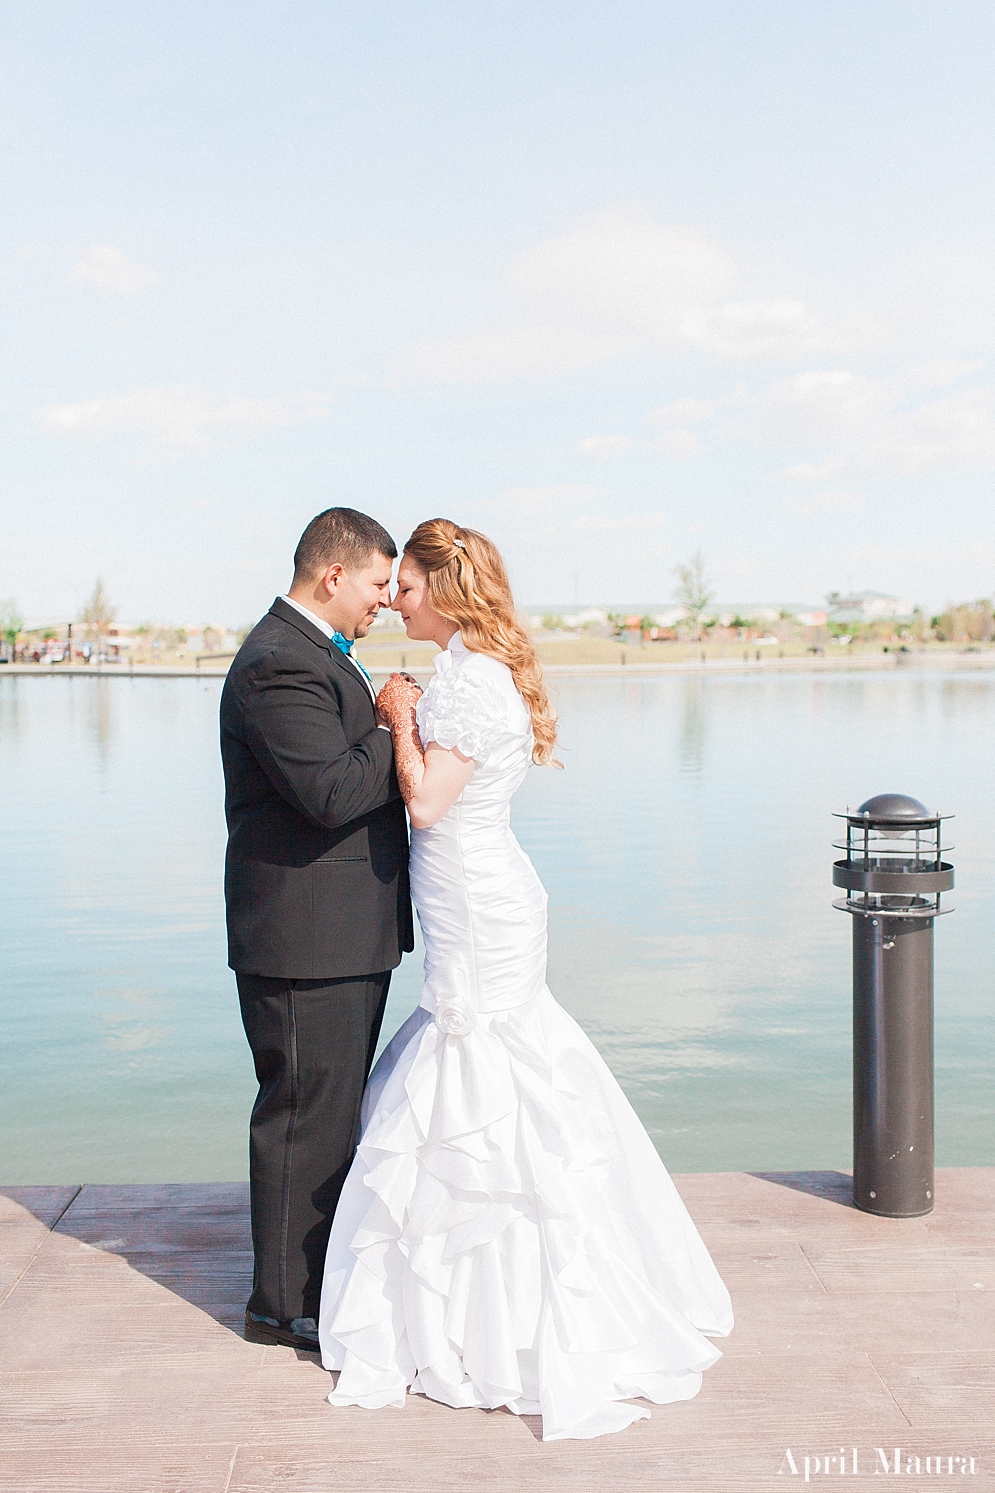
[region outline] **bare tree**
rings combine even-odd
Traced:
[[[678,564],[673,570],[678,582],[673,596],[683,607],[691,627],[694,642],[700,640],[702,615],[713,596],[706,578],[704,557],[699,549],[687,564]]]
[[[99,645],[104,634],[117,615],[117,608],[112,605],[103,580],[98,577],[90,597],[80,615],[80,621],[87,628],[88,636]]]

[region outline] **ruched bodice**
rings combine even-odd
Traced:
[[[436,661],[436,675],[418,706],[418,725],[423,741],[456,748],[479,762],[462,794],[444,818],[429,829],[412,828],[410,869],[413,896],[422,926],[426,954],[422,1007],[450,1022],[472,1023],[481,1014],[521,1005],[537,997],[545,986],[546,944],[546,894],[536,873],[510,828],[510,800],[529,770],[533,743],[529,716],[507,668],[493,658],[467,651],[458,635]]]
[[[704,1334],[724,1336],[733,1325],[729,1296],[662,1162],[615,1080],[589,1040],[546,988],[546,893],[510,827],[510,799],[529,769],[533,744],[529,714],[506,666],[468,649],[458,635],[435,661],[435,676],[417,707],[420,737],[473,758],[476,766],[460,798],[434,827],[411,830],[411,887],[425,942],[425,980],[420,1005],[385,1050],[368,1084],[359,1149],[334,1218],[326,1265],[319,1329],[325,1368],[341,1370],[331,1404],[402,1405],[408,1389],[455,1406],[506,1406],[515,1413],[542,1413],[544,1439],[597,1436],[650,1414],[634,1397],[662,1403],[692,1397],[719,1353]]]

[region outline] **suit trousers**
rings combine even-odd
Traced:
[[[334,1211],[355,1151],[363,1092],[372,1063],[386,1006],[390,971],[360,977],[319,980],[236,974],[242,1020],[253,1056],[259,1088],[250,1119],[250,1191],[254,1273],[248,1310],[283,1323],[305,1316],[317,1319],[326,1249]]]

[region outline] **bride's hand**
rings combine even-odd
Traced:
[[[376,703],[378,712],[386,724],[394,727],[412,718],[415,705],[422,692],[416,681],[411,676],[394,672],[390,675],[377,696]]]

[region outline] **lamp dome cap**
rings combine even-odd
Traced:
[[[884,793],[872,797],[859,806],[856,814],[873,819],[896,820],[906,820],[913,821],[938,817],[919,801],[910,796],[896,793]]]

